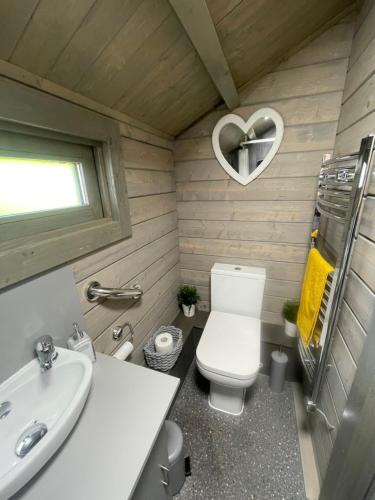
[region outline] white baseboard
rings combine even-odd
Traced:
[[[308,419],[304,405],[304,397],[301,384],[292,382],[293,391],[297,426],[299,441],[303,473],[305,486],[306,500],[318,500],[320,492],[320,484],[318,472],[316,464],[311,435],[309,427]]]

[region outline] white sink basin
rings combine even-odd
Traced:
[[[92,362],[85,356],[77,352],[57,347],[58,356],[51,369],[42,372],[38,360],[34,359],[0,385],[0,417],[3,413],[0,424],[0,499],[8,498],[21,488],[27,481],[31,479],[56,451],[67,437],[77,420],[83,408],[90,389],[92,378]],[[16,445],[23,432],[36,422],[47,426],[47,432],[22,458],[16,455]]]

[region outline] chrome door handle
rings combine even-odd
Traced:
[[[161,483],[165,486],[169,487],[169,475],[170,469],[165,466],[161,464],[159,464],[159,466],[162,472],[163,478],[162,480],[161,478]]]

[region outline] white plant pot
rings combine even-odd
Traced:
[[[183,304],[182,303],[182,308],[185,316],[188,317],[193,317],[195,314],[195,306],[194,304],[190,306]]]
[[[285,330],[285,334],[290,337],[296,337],[297,335],[297,325],[293,323],[288,321],[289,320],[284,319]]]

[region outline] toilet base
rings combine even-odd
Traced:
[[[210,392],[208,400],[210,407],[214,409],[228,414],[235,415],[241,415],[243,411],[246,388],[237,388],[229,387],[217,384],[211,381],[210,384]]]

